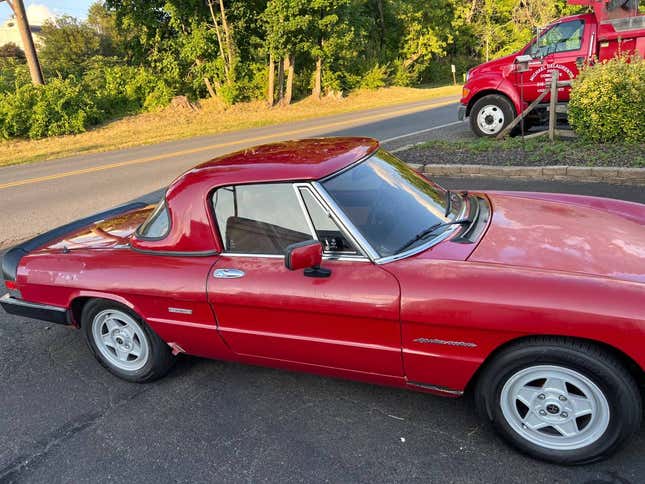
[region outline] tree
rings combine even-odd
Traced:
[[[266,32],[265,41],[269,56],[269,75],[268,98],[269,104],[273,106],[274,89],[272,83],[275,78],[275,65],[276,59],[280,62],[278,80],[279,102],[286,105],[290,104],[292,99],[296,56],[301,50],[306,41],[307,29],[310,22],[310,17],[307,11],[308,2],[304,0],[269,0],[262,16]],[[284,85],[284,73],[287,72],[286,87]]]
[[[355,38],[355,32],[350,20],[354,17],[351,12],[352,0],[311,0],[309,4],[311,16],[307,45],[316,63],[315,67],[312,94],[315,98],[321,97],[323,85],[327,85],[329,90],[342,91],[342,80],[334,74],[334,67],[345,63],[348,57],[355,53],[352,44]],[[325,70],[327,70],[327,78],[325,79]]]
[[[11,42],[0,46],[0,58],[6,59],[10,58],[15,59],[22,61],[26,61],[25,52],[16,44]]]
[[[40,53],[43,64],[47,70],[57,75],[64,77],[81,74],[83,70],[83,64],[91,58],[98,55],[103,55],[101,35],[88,25],[70,16],[62,16],[53,21],[47,21],[43,26],[41,34],[44,43]]]

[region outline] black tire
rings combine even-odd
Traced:
[[[536,338],[510,346],[497,355],[484,369],[475,387],[475,400],[479,413],[491,422],[496,431],[508,442],[530,456],[557,464],[570,465],[584,464],[604,459],[612,454],[633,434],[640,428],[643,414],[641,393],[633,377],[615,356],[595,344],[562,338]],[[512,388],[511,384],[518,375],[538,369],[555,367],[576,373],[592,382],[601,392],[608,406],[608,423],[598,427],[597,440],[590,440],[588,444],[582,441],[581,448],[563,449],[540,445],[531,440],[536,432],[552,432],[554,427],[536,430],[527,428],[523,425],[519,430],[513,418],[507,418],[504,413],[503,404],[507,394],[503,394],[505,388]],[[537,401],[546,397],[537,380],[529,385],[536,385],[540,393],[533,402],[546,408],[557,408],[558,402],[547,388],[547,402],[552,398],[556,405],[547,407]],[[526,404],[526,415],[533,411],[533,419],[548,419],[561,417],[541,410],[542,418]],[[522,404],[516,404],[519,415]],[[565,438],[557,432],[554,438]],[[507,415],[512,407],[507,405]],[[574,398],[575,393],[571,393],[570,399]],[[595,422],[589,416],[589,422]],[[577,428],[579,420],[575,418]],[[588,431],[593,431],[591,424]]]
[[[483,97],[475,102],[470,112],[470,123],[472,131],[478,136],[491,138],[495,137],[516,118],[515,108],[509,99],[503,95],[491,94]],[[482,111],[489,114],[484,118],[489,121],[484,125],[491,127],[488,129],[483,129],[478,122],[478,117]]]
[[[170,347],[145,323],[141,317],[123,305],[110,301],[97,299],[88,302],[83,308],[81,320],[81,328],[85,336],[88,346],[98,361],[109,371],[119,378],[136,383],[145,383],[153,381],[165,376],[174,364],[175,359],[172,354]],[[120,368],[104,355],[97,345],[93,331],[95,326],[101,323],[96,318],[107,311],[114,311],[129,316],[130,324],[134,323],[137,329],[133,339],[144,338],[146,350],[136,368],[130,369]]]

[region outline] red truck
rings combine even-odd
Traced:
[[[472,130],[477,135],[483,137],[495,137],[520,113],[543,92],[554,71],[559,71],[559,80],[569,80],[575,78],[583,65],[612,58],[621,54],[638,54],[645,59],[645,15],[639,13],[638,0],[569,0],[568,4],[592,6],[595,12],[561,18],[543,30],[520,51],[514,54],[485,63],[469,70],[459,109],[459,120],[469,117]],[[549,95],[526,122],[532,124],[545,114]],[[568,102],[570,88],[560,88],[558,102]]]

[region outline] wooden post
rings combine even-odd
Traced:
[[[33,84],[36,85],[43,85],[44,83],[41,67],[39,62],[25,10],[23,0],[6,0],[8,4],[14,12],[23,43],[23,47],[28,64]]]
[[[557,116],[558,88],[558,84],[559,72],[556,70],[552,71],[552,75],[550,93],[550,101],[549,124],[549,139],[553,142],[555,139],[556,126],[557,120]]]

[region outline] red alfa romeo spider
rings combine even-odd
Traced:
[[[246,150],[197,166],[174,181],[157,207],[133,204],[72,223],[17,246],[5,254],[2,267],[8,293],[0,301],[8,313],[79,327],[99,362],[118,377],[143,383],[164,376],[179,353],[349,378],[456,397],[471,389],[481,412],[509,442],[533,456],[560,463],[583,463],[606,457],[639,428],[643,414],[641,388],[645,366],[645,205],[570,195],[490,192],[450,192],[422,177],[370,139],[344,138],[286,142]]]

